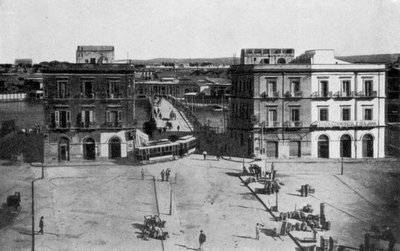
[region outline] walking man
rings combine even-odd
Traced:
[[[206,150],[205,152],[204,150],[203,153],[204,160],[206,160],[207,154]]]
[[[203,251],[203,245],[206,240],[206,236],[201,229],[199,237],[199,251]]]
[[[177,131],[179,132],[180,128],[179,124],[177,127]]]
[[[161,177],[162,181],[164,181],[164,177],[165,173],[164,168],[161,172]]]
[[[141,175],[143,181],[144,179],[144,169],[142,167],[141,171]]]
[[[44,217],[42,215],[39,222],[39,226],[40,230],[37,232],[40,233],[42,236],[43,234],[44,222],[43,221]]]
[[[259,236],[261,228],[261,226],[265,226],[264,225],[257,223],[256,228],[256,239],[259,240]]]
[[[166,180],[168,183],[169,179],[169,178],[171,170],[168,168],[167,167],[166,174]]]

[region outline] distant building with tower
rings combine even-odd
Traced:
[[[91,45],[87,46],[79,46],[77,47],[76,56],[76,63],[89,63],[93,64],[98,63],[113,63],[114,59],[114,46],[96,46]]]

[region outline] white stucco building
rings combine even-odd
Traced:
[[[311,157],[334,158],[346,157],[353,158],[363,158],[367,157],[380,158],[384,157],[385,121],[385,66],[374,64],[352,64],[334,59],[334,50],[322,50],[318,51],[306,51],[305,58],[310,55],[312,72],[311,77]]]

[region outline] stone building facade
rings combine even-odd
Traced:
[[[89,63],[93,64],[98,63],[113,63],[114,57],[114,46],[79,46],[77,47],[76,56],[76,63]]]
[[[287,64],[236,65],[231,67],[232,81],[232,93],[228,129],[232,140],[234,155],[274,158],[292,158],[304,157],[335,158],[344,157],[355,158],[372,157],[377,158],[384,157],[385,127],[385,65],[364,65],[352,64],[335,59],[333,50],[312,50],[305,53]]]
[[[45,126],[46,126],[44,147],[45,161],[50,162],[78,160],[113,159],[129,156],[133,151],[133,136],[135,114],[134,99],[134,71],[132,66],[107,64],[100,65],[84,64],[61,64],[43,70],[44,99],[45,109]]]

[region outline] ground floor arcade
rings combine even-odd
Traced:
[[[52,132],[45,135],[44,145],[45,157],[45,162],[54,162],[80,160],[100,160],[115,159],[127,157],[133,154],[133,139],[129,131],[123,130],[115,132],[84,132],[76,133],[68,132],[64,133],[60,132]]]

